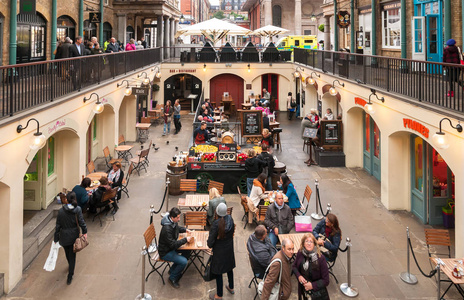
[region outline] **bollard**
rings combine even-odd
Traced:
[[[440,264],[441,263],[437,262],[437,267],[436,265],[437,271],[437,299],[440,300],[442,299],[440,293],[441,295],[440,286]]]
[[[169,199],[169,186],[170,182],[168,179],[165,184],[166,184],[166,197],[165,201],[166,205],[166,212],[161,214],[161,215],[163,218],[167,215],[169,214],[169,203],[168,205]],[[161,211],[161,208],[160,209]]]
[[[152,224],[153,222],[153,215],[155,210],[154,209],[154,205],[151,205],[150,208],[150,223],[148,224]]]
[[[316,220],[320,220],[324,217],[323,216],[319,214],[319,184],[317,179],[315,179],[316,193],[316,212],[311,214],[311,217]],[[321,209],[322,211],[322,206]]]
[[[352,286],[351,281],[351,253],[350,255],[351,249],[351,245],[352,247],[351,241],[349,237],[346,238],[347,254],[347,283],[343,283],[340,285],[340,289],[342,293],[346,296],[351,297],[357,297],[358,295],[358,290]]]
[[[137,300],[152,300],[152,296],[146,293],[145,292],[145,258],[147,251],[147,250],[146,246],[144,246],[141,253],[142,255],[142,277],[141,294],[140,294],[134,299]]]
[[[332,208],[330,203],[328,203],[327,206],[327,214],[328,214],[332,212]]]
[[[412,285],[417,284],[418,281],[416,276],[410,273],[410,252],[409,241],[410,237],[409,232],[409,228],[408,226],[406,230],[407,232],[407,272],[402,272],[400,275],[400,277],[404,282]]]

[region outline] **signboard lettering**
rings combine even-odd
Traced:
[[[196,69],[171,69],[170,68],[169,73],[196,73]]]
[[[142,88],[132,87],[132,94],[135,95],[148,95],[149,90],[147,89],[149,88]]]
[[[420,123],[416,121],[409,119],[403,118],[403,126],[417,132],[427,138],[429,137],[429,129]]]
[[[367,104],[367,100],[366,102],[364,99],[357,97],[355,97],[354,101],[356,102],[354,103],[363,107]]]
[[[57,120],[53,126],[49,127],[48,128],[48,134],[51,135],[55,132],[62,127],[66,125],[66,119],[61,119],[63,120]]]
[[[257,110],[250,111],[240,110],[241,114],[241,116],[242,136],[252,136],[261,135],[262,129],[262,111],[255,111]]]
[[[340,28],[347,28],[350,24],[350,19],[351,21],[350,14],[346,11],[339,11],[337,14],[337,24],[338,24]]]
[[[401,3],[399,2],[395,2],[397,3],[386,4],[382,6],[383,10],[390,10],[394,9],[401,8]]]
[[[321,123],[321,142],[324,147],[333,148],[339,148],[343,147],[342,123],[340,120],[339,120],[322,120]]]
[[[36,0],[20,0],[20,13],[23,14],[30,14],[35,15],[36,13]]]

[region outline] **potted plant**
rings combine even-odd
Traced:
[[[159,91],[160,90],[160,86],[157,84],[153,84],[152,87],[152,91],[155,92]]]
[[[318,28],[320,30],[318,31],[324,32],[324,24],[320,24]]]

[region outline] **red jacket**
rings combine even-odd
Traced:
[[[444,49],[443,62],[448,63],[460,64],[461,62],[458,48],[454,45],[453,46],[449,46]]]

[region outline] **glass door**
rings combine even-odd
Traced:
[[[426,19],[427,21],[427,38],[427,61],[440,62],[439,50],[438,48],[442,46],[439,43],[439,32],[438,15],[427,15]]]
[[[35,156],[30,164],[28,169],[24,177],[24,210],[40,210],[42,206],[42,191],[43,173],[42,175],[43,150],[39,150]]]
[[[429,146],[429,153],[433,154],[429,158],[430,169],[429,174],[430,179],[428,182],[430,183],[429,194],[429,225],[438,225],[443,224],[442,212],[441,208],[447,204],[448,199],[454,199],[454,175],[451,171],[442,157],[433,147]]]
[[[370,116],[369,114],[363,113],[363,128],[364,132],[363,145],[363,166],[366,171],[380,181],[381,179],[381,153],[380,149],[381,143],[381,135],[380,130],[374,120]]]
[[[413,60],[421,60],[425,61],[426,60],[425,33],[425,17],[413,17],[412,25],[413,31],[412,57]]]
[[[412,213],[416,215],[423,223],[427,223],[427,204],[425,200],[426,198],[426,188],[424,188],[424,183],[426,186],[426,166],[427,162],[426,158],[427,150],[426,144],[423,139],[415,135],[411,135],[411,169],[412,178],[411,187],[411,209]]]

